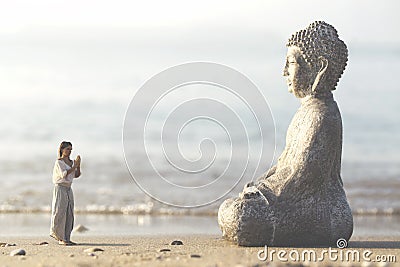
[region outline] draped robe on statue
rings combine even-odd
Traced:
[[[301,99],[301,105],[291,122],[288,129],[285,148],[276,165],[259,179],[255,186],[245,188],[238,198],[226,200],[219,209],[218,218],[219,224],[225,238],[235,241],[240,245],[252,246],[261,245],[333,245],[340,238],[349,239],[353,230],[352,214],[344,191],[340,173],[341,167],[342,133],[342,123],[340,113],[332,94],[329,92],[323,95],[307,96]]]

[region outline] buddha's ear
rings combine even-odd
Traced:
[[[312,87],[312,92],[315,92],[318,86],[325,74],[328,66],[328,61],[325,57],[321,56],[318,59],[320,67],[320,68],[317,74],[313,84]]]

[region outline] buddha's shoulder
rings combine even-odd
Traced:
[[[339,110],[336,101],[331,98],[329,99],[313,99],[307,103],[304,107],[309,110],[324,113],[334,113],[339,112]]]
[[[332,122],[341,121],[341,117],[339,109],[335,101],[318,101],[308,106],[306,112],[307,112],[307,116],[311,119],[321,121]]]

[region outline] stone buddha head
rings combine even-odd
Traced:
[[[287,77],[287,81],[289,92],[293,93],[296,97],[301,98],[310,95],[317,95],[326,93],[336,89],[336,86],[340,78],[343,73],[347,63],[348,55],[347,47],[343,41],[339,39],[336,29],[332,26],[322,21],[317,21],[312,23],[305,29],[299,31],[293,34],[287,43],[288,50],[283,75]]]

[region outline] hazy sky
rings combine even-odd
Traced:
[[[271,78],[281,76],[284,45],[291,33],[305,27],[314,20],[324,20],[334,25],[348,45],[352,56],[353,46],[370,47],[376,44],[392,50],[399,48],[400,40],[398,33],[400,1],[386,1],[212,1],[56,1],[52,0],[18,1],[2,1],[0,5],[0,88],[3,97],[19,97],[32,94],[36,95],[56,89],[78,91],[82,94],[93,89],[107,94],[110,89],[137,88],[147,79],[161,70],[180,63],[199,60],[216,62],[229,65],[252,76],[258,84],[266,82],[258,80],[257,73],[271,73]]]
[[[137,29],[143,29],[155,27],[172,28],[179,30],[197,27],[211,27],[230,26],[236,28],[269,30],[284,36],[301,26],[305,25],[314,20],[325,20],[335,25],[348,40],[393,42],[399,44],[400,40],[396,30],[399,23],[398,12],[400,5],[397,0],[377,1],[360,0],[356,1],[341,0],[337,1],[284,1],[215,1],[211,0],[201,1],[119,1],[78,1],[74,0],[64,1],[43,0],[33,1],[18,1],[2,1],[0,12],[0,33],[20,34],[31,31],[44,31],[54,28],[83,28],[100,29],[104,28]]]

